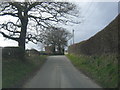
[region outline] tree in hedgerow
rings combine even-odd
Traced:
[[[40,37],[43,41],[44,45],[48,47],[52,47],[52,53],[55,54],[56,53],[60,54],[64,54],[64,50],[67,45],[67,42],[70,38],[71,40],[72,34],[65,29],[61,27],[51,27],[51,29],[50,27],[48,31],[47,29],[45,33],[44,31]],[[57,49],[57,52],[56,51]]]

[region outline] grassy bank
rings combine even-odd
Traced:
[[[30,56],[31,57],[27,56],[25,61],[13,59],[8,59],[2,60],[2,87],[4,88],[8,88],[13,86],[18,83],[27,76],[29,76],[29,74],[38,68],[45,62],[46,58],[46,56],[34,55]]]
[[[69,55],[66,55],[71,61],[75,67],[79,69],[86,74],[92,78],[97,82],[104,88],[113,88],[117,87],[118,81],[118,63],[117,56],[115,55],[110,55],[94,56],[84,56],[82,55],[78,56],[71,54],[67,54]]]

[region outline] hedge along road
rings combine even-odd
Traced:
[[[68,58],[64,56],[59,56],[59,55],[57,56],[49,56],[48,59],[41,69],[40,69],[34,77],[26,82],[23,87],[26,88],[102,88],[99,86],[95,83],[89,78],[76,69],[71,63]]]

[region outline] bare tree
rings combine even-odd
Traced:
[[[59,28],[57,27],[52,27],[48,30],[47,31],[47,32],[41,34],[45,34],[41,36],[43,36],[42,40],[43,39],[44,40],[43,44],[44,42],[44,45],[49,46],[51,47],[51,45],[53,49],[52,50],[53,53],[56,53],[55,49],[56,50],[57,48],[57,53],[62,54],[64,53],[64,49],[67,45],[67,42],[70,38],[71,40],[72,34],[65,29],[60,27]]]
[[[5,37],[9,39],[11,39],[17,41],[19,46],[20,47],[24,49],[25,49],[25,43],[31,41],[35,43],[38,41],[43,42],[37,38],[40,33],[41,30],[44,30],[49,28],[50,26],[51,28],[51,24],[61,23],[74,22],[68,18],[75,16],[76,16],[76,13],[71,11],[75,11],[76,6],[74,4],[66,2],[1,2],[0,5],[0,16],[10,16],[15,18],[15,20],[11,20],[6,22],[2,22],[0,25],[0,33]]]

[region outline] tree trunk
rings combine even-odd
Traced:
[[[53,45],[52,48],[52,53],[55,54],[56,53],[55,50],[55,45]]]
[[[18,44],[21,49],[25,50],[25,39],[21,38],[20,37]]]
[[[27,29],[28,19],[26,18],[22,18],[21,23],[22,27],[21,25],[21,31],[18,43],[19,43],[19,47],[23,49],[24,51],[25,49],[26,36]]]
[[[57,53],[56,52],[55,49],[55,45],[53,48],[53,54]]]
[[[62,46],[58,45],[58,54],[61,54],[61,47]]]
[[[21,58],[24,62],[25,58],[25,48],[26,38],[27,28],[28,22],[28,18],[23,17],[21,20],[21,31],[18,43],[19,46],[22,51],[23,58],[22,56]]]
[[[62,55],[64,55],[64,52],[65,50],[63,46],[62,51]]]

